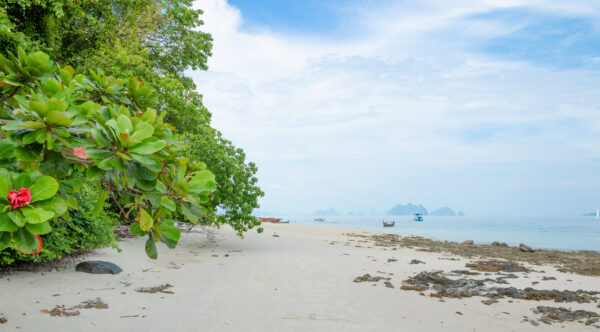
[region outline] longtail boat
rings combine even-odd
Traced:
[[[271,222],[276,223],[282,220],[282,218],[259,218],[261,222]]]

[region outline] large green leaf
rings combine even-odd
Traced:
[[[0,214],[0,232],[13,232],[17,231],[19,227],[11,220],[7,214]]]
[[[64,215],[67,211],[67,203],[64,199],[55,197],[55,198],[41,202],[37,204],[36,205],[38,209],[42,209],[53,213],[55,217],[56,216],[60,216]]]
[[[163,167],[161,161],[157,158],[151,155],[142,155],[131,153],[130,156],[135,160],[142,164],[145,167],[149,169],[154,172],[158,172],[161,171],[162,167]]]
[[[53,177],[45,176],[38,179],[30,189],[32,197],[32,202],[44,200],[54,197],[59,187],[58,183]]]
[[[153,218],[147,213],[145,209],[140,209],[140,219],[139,221],[140,225],[140,229],[145,232],[147,232],[153,225]]]
[[[18,191],[18,190],[22,188],[26,188],[30,187],[33,183],[33,172],[29,171],[27,172],[21,173],[16,179],[14,183],[15,188],[14,189]]]
[[[160,205],[172,212],[176,211],[176,206],[174,202],[170,199],[166,197],[161,197],[160,201]]]
[[[55,111],[50,111],[46,116],[46,122],[54,126],[56,126],[67,127],[71,125],[73,121],[63,112]]]
[[[96,148],[86,148],[85,151],[86,155],[91,158],[97,160],[99,160],[107,158],[110,156],[114,155],[114,152],[108,150]]]
[[[45,151],[44,156],[44,161],[40,165],[42,172],[46,174],[51,174],[58,178],[62,178],[66,176],[69,170],[69,164],[66,158],[60,153],[52,151]]]
[[[32,101],[30,102],[29,103],[29,108],[35,112],[41,117],[43,117],[47,114],[48,110],[48,106],[44,103],[39,101]]]
[[[105,191],[103,191],[97,201],[92,212],[92,216],[98,216],[103,209],[105,202],[108,197],[109,193]]]
[[[7,200],[7,196],[9,192],[9,189],[8,184],[5,178],[1,176],[0,177],[0,202],[6,202]]]
[[[26,225],[26,229],[30,232],[34,234],[42,235],[50,233],[53,230],[48,222],[41,222],[43,223],[33,224],[28,224]]]
[[[12,238],[10,234],[11,233],[6,232],[2,233],[0,231],[0,251],[1,251],[10,246]]]
[[[131,134],[133,130],[133,127],[131,121],[128,116],[121,114],[120,113],[117,119],[117,123],[120,133],[124,133]]]
[[[22,122],[21,127],[31,129],[42,129],[46,127],[44,123],[40,121],[27,121],[23,123]]]
[[[143,140],[152,136],[154,132],[154,127],[151,125],[147,123],[141,122],[136,128],[135,132],[130,136],[129,140],[134,144],[143,141]]]
[[[14,143],[8,140],[1,140],[0,143],[0,160],[8,160],[13,159],[15,158],[14,153],[14,149],[18,146]]]
[[[20,210],[16,210],[8,213],[9,218],[19,227],[23,227],[26,223],[27,221],[25,217],[23,215]]]
[[[130,233],[136,236],[145,236],[147,233],[141,230],[139,223],[134,223],[130,224]]]
[[[36,144],[31,144],[23,147],[19,146],[14,149],[14,155],[17,159],[25,161],[36,161],[39,156],[40,156],[41,152],[41,146]]]
[[[52,212],[44,209],[27,207],[28,208],[21,208],[21,211],[29,224],[36,224],[44,222],[49,220],[53,218],[55,214]]]
[[[154,259],[156,259],[158,255],[155,241],[154,240],[152,233],[148,233],[148,238],[145,245],[145,250],[149,258]]]
[[[13,233],[13,239],[16,247],[22,251],[26,253],[33,253],[37,249],[39,245],[38,240],[34,237],[32,233],[25,229],[21,227],[17,232]]]
[[[63,112],[67,109],[67,104],[64,99],[50,98],[46,103],[46,104],[48,108],[51,112],[54,111],[62,113]]]
[[[159,140],[153,137],[145,140],[142,142],[130,148],[129,152],[144,155],[152,154],[162,149],[166,146],[166,142],[162,140]]]

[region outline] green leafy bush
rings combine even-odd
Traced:
[[[8,248],[0,253],[0,265],[6,265],[15,262],[44,262],[59,259],[66,255],[89,250],[96,248],[109,246],[118,247],[113,230],[114,226],[118,224],[117,215],[111,212],[100,211],[95,217],[93,211],[101,197],[100,193],[102,189],[92,183],[87,182],[83,188],[72,196],[78,201],[79,209],[70,213],[70,219],[60,218],[53,219],[53,232],[43,236],[44,245],[42,251],[35,256],[22,254],[19,250]]]
[[[123,217],[134,215],[137,222],[131,225],[132,234],[148,237],[145,248],[149,257],[157,258],[156,242],[162,242],[172,249],[177,243],[181,235],[173,223],[172,215],[179,209],[188,221],[195,223],[209,212],[205,207],[209,202],[209,196],[216,186],[215,177],[203,163],[194,163],[178,155],[182,145],[174,136],[171,125],[164,122],[165,112],[158,112],[152,108],[158,101],[153,88],[136,78],[120,79],[105,75],[101,70],[91,72],[89,77],[76,73],[72,67],[56,68],[48,55],[42,52],[27,53],[20,47],[17,55],[0,56],[0,105],[9,116],[9,121],[3,120],[0,141],[7,149],[1,159],[12,167],[0,169],[0,250],[12,248],[27,254],[35,254],[41,245],[40,235],[51,233],[57,219],[69,220],[72,213],[82,209],[73,195],[83,186],[79,173],[104,188],[92,214],[98,215],[109,192]]]

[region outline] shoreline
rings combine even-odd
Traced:
[[[183,233],[179,246],[173,250],[160,245],[158,260],[150,260],[144,254],[142,238],[130,238],[121,242],[122,253],[107,247],[84,255],[76,260],[105,260],[119,265],[124,271],[117,275],[95,275],[74,271],[75,262],[66,262],[64,267],[42,272],[13,272],[0,277],[0,291],[10,302],[0,309],[0,317],[7,320],[0,329],[31,331],[53,330],[128,331],[162,330],[167,331],[295,331],[304,329],[319,331],[342,330],[349,331],[396,330],[419,331],[455,330],[503,331],[520,330],[590,330],[599,325],[592,313],[599,313],[598,276],[561,272],[551,264],[535,264],[516,260],[488,259],[473,255],[467,257],[450,251],[472,247],[411,237],[404,238],[380,232],[289,224],[267,224],[262,235],[251,231],[241,240],[228,226],[220,229],[198,228]],[[475,244],[472,249],[484,253],[488,250],[511,252],[514,248],[489,248]],[[570,312],[557,312],[563,321],[549,319],[560,306]],[[494,260],[511,263],[494,265]]]

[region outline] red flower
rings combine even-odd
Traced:
[[[12,207],[13,206],[16,204],[18,204],[18,194],[15,190],[11,190],[7,197],[9,199],[9,203]]]
[[[14,190],[10,190],[12,191],[6,196],[9,200],[9,205],[13,206],[15,209],[20,207],[31,201],[32,199],[30,191],[28,188],[21,188],[18,192]]]
[[[86,153],[85,151],[85,147],[78,147],[73,150],[73,154],[78,157],[82,159],[89,159],[89,157]]]
[[[18,193],[18,200],[21,205],[23,205],[26,203],[30,202],[32,199],[31,193],[29,189],[25,188],[21,188]]]

